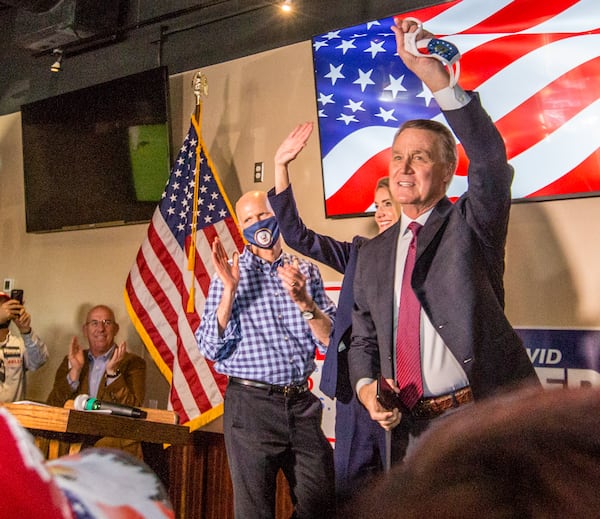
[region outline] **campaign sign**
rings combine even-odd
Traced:
[[[600,330],[550,329],[537,329],[517,328],[516,331],[523,341],[528,354],[535,368],[537,374],[544,388],[575,388],[588,386],[600,386]]]

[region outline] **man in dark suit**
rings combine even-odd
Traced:
[[[392,430],[392,460],[402,459],[411,441],[423,431],[433,419],[468,402],[482,398],[526,380],[538,383],[533,367],[521,342],[505,316],[503,279],[505,246],[511,200],[510,187],[513,175],[501,136],[481,106],[477,95],[463,91],[458,85],[453,85],[446,67],[439,60],[414,55],[405,48],[405,36],[418,30],[414,21],[399,20],[394,28],[399,56],[433,93],[450,126],[462,144],[469,159],[468,190],[453,204],[445,195],[457,165],[456,146],[451,132],[443,124],[427,120],[408,121],[399,129],[393,143],[389,171],[391,196],[402,205],[402,217],[397,224],[362,247],[359,253],[354,287],[353,336],[349,354],[350,375],[359,399],[373,418],[386,430]],[[392,386],[401,401],[391,409],[385,409],[377,399],[377,378],[380,373]],[[416,240],[416,255],[409,285],[405,288],[401,280],[414,236]],[[416,354],[409,360],[408,331],[414,328],[404,321],[410,310],[416,317],[412,344],[416,340]],[[411,296],[415,302],[405,302],[405,296]],[[424,31],[421,37],[433,37]]]

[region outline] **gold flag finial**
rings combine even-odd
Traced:
[[[208,95],[208,81],[206,76],[199,70],[194,76],[192,81],[194,93],[196,97],[196,104],[199,105],[201,101],[201,97],[203,94],[206,98]]]

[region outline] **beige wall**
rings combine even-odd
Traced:
[[[71,335],[79,332],[83,314],[89,305],[102,302],[114,307],[121,325],[120,340],[126,339],[131,350],[144,356],[152,363],[126,314],[122,296],[125,279],[147,228],[143,225],[64,232],[37,235],[25,233],[20,117],[18,113],[0,117],[0,280],[10,276],[25,291],[27,306],[33,317],[33,325],[50,346],[51,358],[47,365],[29,376],[29,399],[44,400],[49,392],[56,367],[66,352]],[[209,81],[209,96],[203,103],[202,134],[230,199],[234,201],[244,191],[256,188],[269,189],[273,182],[272,157],[279,143],[298,122],[317,119],[310,41],[203,69]],[[600,245],[595,232],[596,221],[600,218],[600,198],[521,204],[513,207],[507,250],[507,311],[514,325],[548,327],[600,327]],[[324,218],[318,140],[314,134],[309,144],[291,168],[293,184],[305,222],[317,231],[350,240],[354,234],[374,235],[375,228],[369,218],[334,220]],[[188,128],[195,101],[191,84],[195,70],[171,78],[171,93],[174,146],[179,146]],[[156,369],[150,369],[147,396],[166,406],[168,388]],[[264,184],[253,184],[253,164],[259,161],[266,163]],[[326,281],[338,281],[341,276],[324,267],[322,271]],[[60,200],[56,200],[54,210],[60,210]]]

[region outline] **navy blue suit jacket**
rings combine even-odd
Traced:
[[[287,245],[301,254],[323,263],[344,275],[338,301],[335,324],[332,329],[328,348],[322,370],[320,388],[323,393],[344,403],[348,403],[354,394],[350,384],[347,361],[347,354],[351,336],[354,276],[359,248],[369,239],[359,236],[354,237],[352,242],[339,241],[327,236],[316,233],[305,226],[299,215],[291,186],[277,195],[273,189],[268,192],[269,201],[277,218],[282,235]],[[339,353],[338,347],[342,339],[347,347]]]
[[[475,94],[473,98],[464,108],[445,112],[445,117],[462,144],[469,159],[468,189],[453,205],[448,198],[443,198],[434,208],[418,237],[417,256],[412,278],[412,286],[431,322],[463,368],[470,382],[475,398],[488,396],[500,388],[527,379],[536,381],[535,372],[521,341],[505,316],[503,283],[505,247],[511,201],[512,168],[507,162],[505,147],[500,135]],[[353,386],[362,378],[374,378],[379,372],[393,379],[393,311],[396,252],[400,226],[399,222],[361,247],[357,263],[354,288],[353,336],[349,353],[350,376]]]

